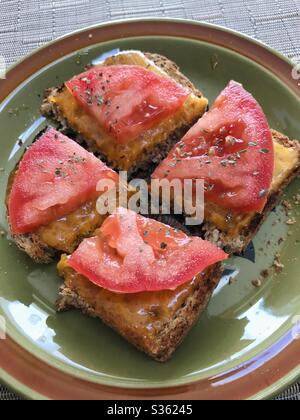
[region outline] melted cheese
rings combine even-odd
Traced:
[[[188,297],[192,296],[195,290],[201,287],[205,296],[205,289],[210,287],[203,279],[209,277],[212,285],[216,276],[214,272],[215,267],[207,269],[206,274],[199,275],[191,281],[179,287],[173,291],[148,292],[129,294],[118,294],[104,289],[92,283],[69,267],[67,263],[67,257],[64,255],[58,265],[58,271],[63,278],[64,276],[65,286],[73,291],[82,298],[85,303],[95,310],[97,315],[111,325],[118,329],[120,333],[126,335],[128,338],[133,335],[140,343],[147,347],[151,346],[151,339],[162,329],[166,322],[170,322],[175,313],[180,309]],[[217,277],[214,281],[218,281]]]
[[[102,216],[97,210],[97,200],[91,201],[84,204],[75,211],[59,220],[53,222],[46,226],[40,228],[37,232],[43,243],[51,247],[60,251],[66,252],[69,254],[73,253],[74,251],[83,239],[92,235],[103,223],[108,216],[108,214]],[[129,200],[131,196],[135,194],[136,190],[133,188],[127,188],[127,199]],[[118,189],[117,191],[116,206],[118,206],[120,198]]]
[[[293,171],[297,168],[299,160],[299,152],[294,148],[290,147],[290,148],[284,146],[275,141],[274,140],[275,162],[275,168],[274,172],[272,185],[271,192],[274,192],[279,189],[281,185],[290,175]]]
[[[191,124],[205,112],[208,102],[204,97],[200,98],[191,93],[179,111],[172,115],[166,118],[158,124],[147,130],[136,139],[128,144],[123,145],[117,144],[114,140],[93,117],[86,113],[84,109],[75,99],[65,87],[62,91],[51,97],[48,100],[56,105],[67,121],[69,126],[82,135],[94,151],[101,151],[107,158],[113,166],[122,170],[129,170],[139,163],[146,159],[153,149],[158,145],[163,145],[173,132]],[[137,52],[129,52],[127,53],[119,54],[106,60],[104,65],[121,64],[137,64],[147,68],[152,71],[166,76],[165,72],[158,68],[153,62]]]
[[[153,61],[148,58],[140,51],[130,50],[125,50],[127,51],[122,51],[111,57],[109,57],[103,62],[98,65],[116,65],[114,64],[123,65],[136,65],[144,67],[154,72],[163,76],[168,77],[168,74],[161,68],[156,65]]]
[[[83,239],[94,233],[95,230],[101,226],[107,216],[100,215],[96,209],[96,201],[91,201],[79,207],[79,209],[63,218],[39,229],[38,233],[42,241],[49,246],[58,250],[69,253],[72,253]]]

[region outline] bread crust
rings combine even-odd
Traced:
[[[222,270],[222,265],[218,263],[208,269],[204,275],[199,279],[193,293],[187,297],[182,305],[175,313],[170,320],[161,325],[160,329],[156,332],[155,336],[146,340],[132,330],[125,330],[117,315],[103,311],[97,312],[93,306],[84,299],[72,288],[63,285],[60,291],[56,307],[58,312],[66,311],[71,308],[75,308],[80,310],[85,314],[95,318],[99,318],[107,325],[112,328],[137,348],[156,360],[160,362],[166,362],[173,354],[197,320],[200,314],[206,307],[211,297],[214,290],[220,281]]]
[[[48,264],[54,261],[57,256],[58,256],[59,252],[55,249],[48,246],[43,242],[38,234],[34,233],[29,233],[31,234],[13,235],[12,239],[20,250],[24,252],[37,263],[42,264]]]
[[[149,177],[156,165],[164,159],[171,149],[196,122],[199,116],[189,123],[176,128],[169,136],[167,140],[162,144],[158,145],[151,151],[141,157],[140,162],[130,168],[128,172],[131,177],[135,176],[140,177],[142,173],[145,177]],[[98,157],[110,167],[110,163],[105,155],[98,149],[86,143],[81,134],[76,132],[69,126],[68,122],[57,105],[47,99],[60,93],[64,86],[47,89],[41,109],[43,115],[59,123],[62,131],[74,138],[80,143],[84,143],[87,149]],[[201,98],[203,95],[201,91],[197,89],[189,79],[181,73],[179,67],[173,62],[167,58],[161,55],[152,53],[143,53],[145,57],[152,61],[156,66],[160,68],[171,78],[186,88],[197,97]]]

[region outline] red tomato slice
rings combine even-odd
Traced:
[[[125,144],[134,139],[143,132],[170,115],[174,113],[181,107],[188,96],[189,92],[169,78],[158,75],[140,66],[128,65],[113,65],[111,66],[95,67],[80,75],[75,77],[66,83],[66,87],[81,105],[94,117],[117,142]]]
[[[86,202],[99,196],[96,187],[100,179],[106,178],[117,181],[118,175],[90,153],[73,141],[50,127],[29,149],[21,161],[12,186],[8,205],[11,228],[13,234],[21,234],[32,232],[38,228],[62,217],[70,213]]]
[[[250,93],[236,82],[232,81],[219,96],[211,109],[197,122],[174,148],[153,174],[153,178],[182,179],[204,179],[206,187],[206,199],[219,205],[237,212],[261,212],[266,204],[268,192],[272,182],[274,166],[274,152],[272,138],[267,120],[260,106]]]
[[[212,244],[197,237],[189,237],[183,233],[179,232],[168,226],[151,219],[147,219],[130,210],[118,208],[104,223],[100,229],[98,236],[84,240],[69,260],[68,264],[79,273],[83,275],[96,285],[116,293],[132,293],[173,289],[184,283],[190,281],[209,266],[228,257],[224,252]]]

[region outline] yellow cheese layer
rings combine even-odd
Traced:
[[[62,256],[61,260],[58,265],[58,271],[63,278],[66,286],[80,296],[85,303],[95,311],[97,315],[128,338],[133,337],[135,342],[138,341],[144,346],[151,347],[151,339],[156,335],[157,331],[161,331],[166,323],[170,322],[175,314],[182,306],[188,297],[192,296],[195,290],[199,287],[203,287],[203,296],[205,296],[205,290],[208,286],[203,277],[209,278],[212,283],[218,281],[214,272],[214,267],[207,270],[206,274],[200,275],[196,277],[191,281],[179,287],[174,291],[168,290],[156,292],[146,292],[130,294],[118,294],[104,289],[94,284],[68,266],[66,256]]]
[[[101,215],[96,211],[96,201],[90,201],[81,206],[78,210],[57,221],[55,221],[44,227],[40,228],[37,232],[43,242],[49,246],[58,250],[69,253],[72,253],[83,239],[93,234],[95,230],[101,226],[107,216]]]
[[[152,128],[147,130],[136,139],[125,145],[117,144],[113,138],[106,132],[93,116],[89,115],[85,110],[73,97],[65,87],[62,91],[50,97],[49,101],[57,106],[67,121],[69,126],[82,135],[94,151],[101,151],[107,158],[114,167],[123,170],[129,170],[139,163],[143,162],[157,145],[163,145],[173,132],[179,129],[190,125],[205,112],[208,102],[206,98],[200,98],[191,93],[179,111],[168,117]],[[109,59],[104,63],[105,65],[116,64],[137,64],[147,68],[154,72],[166,75],[157,66],[141,54],[134,52],[125,54],[121,54]]]
[[[40,228],[37,232],[43,243],[51,247],[69,254],[73,253],[82,240],[94,234],[95,230],[102,226],[103,222],[110,214],[102,215],[97,211],[97,200],[86,202],[75,211],[59,220],[53,222],[46,226]],[[128,188],[127,193],[127,200],[137,191],[132,188]],[[117,190],[116,205],[118,207],[120,197],[118,188]]]
[[[236,236],[244,227],[248,226],[255,214],[256,213],[238,214],[234,214],[226,209],[220,207],[213,203],[205,202],[205,221],[210,222],[215,225],[219,229],[227,233],[232,237]],[[299,159],[299,151],[291,147],[286,147],[279,143],[273,138],[274,148],[275,165],[272,184],[270,194],[274,193],[279,190],[286,179],[294,172],[298,165]]]
[[[294,171],[298,165],[299,161],[299,151],[291,147],[285,147],[277,142],[274,142],[275,156],[275,167],[272,185],[271,192],[278,190],[282,184],[290,175]]]

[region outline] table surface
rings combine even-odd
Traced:
[[[116,1],[104,0],[1,0],[0,4],[0,55],[4,57],[7,65],[11,65],[34,49],[68,32],[91,25],[107,21],[125,18],[152,17],[167,17],[184,18],[204,21],[225,26],[245,33],[268,44],[290,58],[300,62],[300,0],[216,0],[212,1],[202,0],[120,0]],[[300,399],[300,381],[276,399]],[[13,400],[19,398],[0,384],[0,400]]]

